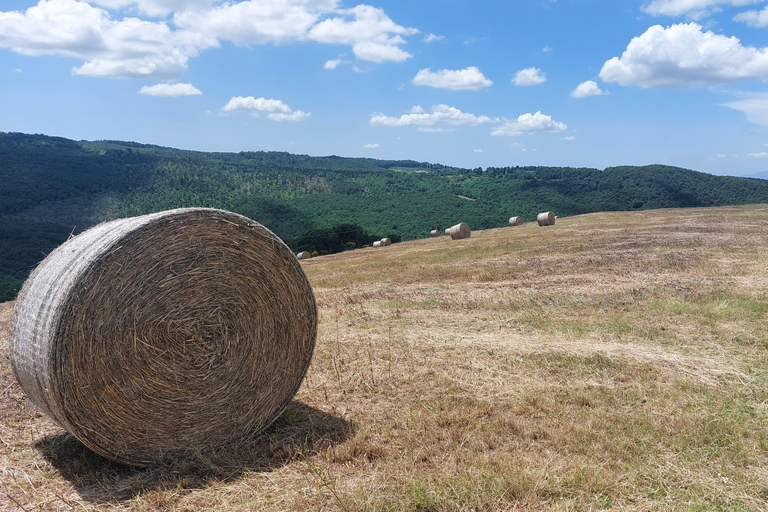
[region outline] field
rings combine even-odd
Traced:
[[[0,510],[295,510],[299,511],[664,510],[768,510],[768,204],[739,207],[592,214],[559,219],[554,227],[525,226],[474,232],[469,240],[429,239],[337,254],[303,262],[318,300],[321,327],[308,377],[291,406],[268,431],[230,453],[212,453],[197,462],[162,468],[129,469],[94,455],[33,408],[14,381],[7,354],[7,326],[13,304],[0,304]]]

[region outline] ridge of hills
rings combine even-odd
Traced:
[[[441,229],[465,221],[475,230],[503,226],[512,215],[532,221],[538,212],[551,210],[561,217],[601,211],[622,211],[680,207],[717,206],[768,202],[768,180],[719,176],[663,165],[609,167],[605,169],[557,167],[499,167],[467,169],[411,160],[378,160],[369,158],[317,157],[280,152],[207,153],[122,141],[77,141],[59,137],[0,132],[0,301],[12,299],[31,270],[47,253],[71,236],[103,221],[181,207],[214,207],[241,213],[263,224],[280,236],[292,249],[327,253],[363,245],[382,237],[403,240],[426,237],[431,229]]]

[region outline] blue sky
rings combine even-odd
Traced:
[[[0,131],[39,133],[86,140],[115,139],[206,151],[276,150],[321,156],[331,155],[420,160],[464,167],[531,165],[606,167],[617,165],[669,164],[717,174],[742,175],[768,172],[768,0],[419,0],[415,2],[374,0],[366,4],[337,0],[40,0],[4,0],[0,5]]]

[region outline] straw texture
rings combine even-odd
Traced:
[[[553,212],[549,212],[539,213],[537,217],[537,221],[539,226],[548,226],[555,225],[555,220],[556,218]]]
[[[519,216],[514,216],[509,219],[509,225],[512,227],[518,226],[523,224],[524,222],[523,218]]]
[[[446,234],[450,236],[453,240],[460,239],[470,238],[471,234],[470,228],[467,224],[463,222],[454,226],[453,226],[447,230]]]
[[[100,224],[55,249],[30,276],[19,295],[11,323],[10,353],[13,370],[24,391],[45,412],[92,450],[118,462],[145,465],[244,441],[273,422],[294,396],[306,373],[314,349],[317,326],[317,311],[313,291],[295,256],[283,242],[265,227],[237,214],[213,209],[180,209]]]

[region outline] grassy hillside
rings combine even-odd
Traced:
[[[538,212],[552,210],[561,217],[599,211],[613,211],[768,202],[768,180],[720,177],[688,170],[662,166],[608,168],[604,170],[541,167],[525,168],[460,169],[422,162],[310,156],[275,152],[205,153],[114,141],[89,142],[34,135],[0,133],[0,284],[0,300],[8,300],[43,256],[72,233],[77,233],[101,221],[185,206],[217,207],[241,213],[268,226],[296,250],[327,252],[360,245],[385,236],[406,240],[426,237],[430,229],[441,229],[465,221],[475,230],[503,226],[513,214],[532,220]],[[335,233],[354,234],[353,239],[339,238]]]
[[[33,409],[10,375],[5,334],[12,304],[0,305],[0,480],[0,508],[32,510],[336,510],[343,511],[570,510],[765,510],[768,506],[768,300],[768,206],[589,214],[560,219],[555,227],[540,228],[531,222],[521,227],[475,231],[468,240],[427,239],[316,258],[303,263],[317,296],[320,322],[316,352],[306,380],[291,406],[269,431],[230,453],[216,453],[203,466],[129,469],[98,458]]]

